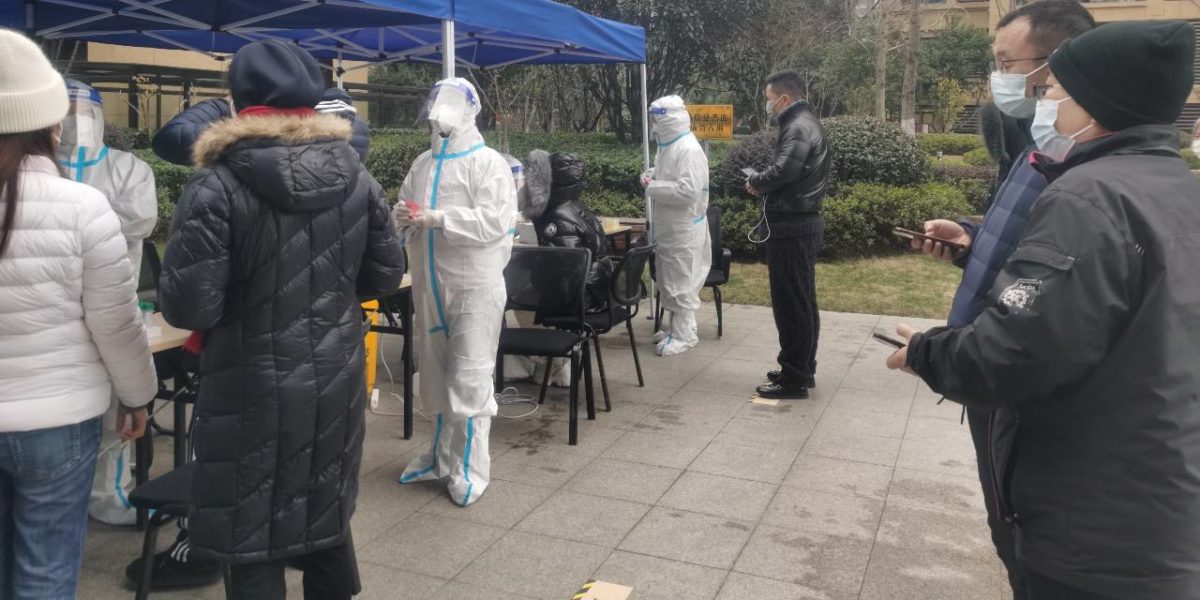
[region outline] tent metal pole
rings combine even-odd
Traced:
[[[338,89],[344,89],[343,76],[345,72],[343,68],[343,56],[340,50],[337,53],[336,81]]]
[[[647,172],[650,168],[650,149],[649,142],[650,138],[649,107],[647,84],[647,64],[643,62],[640,66],[641,115],[643,151],[643,167]],[[651,243],[655,243],[651,224],[653,219],[651,202],[647,194],[645,198],[645,212],[647,220],[647,231]],[[650,310],[650,319],[657,317],[656,288],[655,282],[652,278],[649,282]]]
[[[442,20],[442,35],[443,77],[447,79],[454,78],[456,69],[456,53],[455,22],[452,20]]]

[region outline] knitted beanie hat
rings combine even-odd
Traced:
[[[22,34],[12,30],[0,28],[0,134],[8,134],[35,131],[46,128],[61,122],[68,112],[68,101],[67,90],[63,79],[37,45]]]

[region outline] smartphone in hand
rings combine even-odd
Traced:
[[[875,341],[892,347],[896,349],[900,349],[906,346],[907,344],[901,340],[876,332],[872,334]]]
[[[948,240],[927,235],[926,234],[899,227],[893,227],[892,234],[903,239],[927,241],[938,243],[957,252],[962,252],[966,250],[966,246],[962,244]]]

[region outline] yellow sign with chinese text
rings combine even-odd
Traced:
[[[700,139],[733,139],[733,105],[688,105],[687,109],[691,117],[693,134]]]

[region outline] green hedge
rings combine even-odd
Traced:
[[[190,167],[184,167],[172,164],[157,157],[150,149],[134,150],[134,154],[149,164],[155,175],[156,190],[158,205],[157,225],[152,235],[153,240],[164,241],[168,234],[175,204],[178,200],[193,171]]]
[[[920,228],[925,221],[936,218],[954,218],[970,214],[972,210],[963,193],[950,185],[933,183],[910,187],[898,187],[873,184],[857,184],[843,189],[841,193],[826,200],[824,212],[825,226],[824,256],[841,258],[870,255],[901,247],[901,243],[891,233],[893,227]]]
[[[929,156],[936,156],[939,151],[948,156],[961,156],[973,150],[979,149],[984,147],[981,137],[973,134],[958,134],[949,133],[945,134],[922,134],[917,136],[916,140],[920,148]]]
[[[986,167],[996,165],[992,157],[985,148],[979,148],[966,153],[963,157],[964,162],[968,165],[978,167]]]
[[[962,192],[973,210],[973,215],[983,215],[989,207],[992,192],[995,186],[996,168],[991,166],[980,167],[963,164],[959,165],[943,163],[935,163],[933,170],[933,181],[939,183],[950,185]]]
[[[1190,169],[1195,170],[1200,169],[1200,159],[1189,147],[1180,151],[1184,159],[1188,164]]]
[[[838,185],[865,182],[895,185],[914,185],[928,181],[932,173],[929,159],[921,150],[914,139],[903,132],[895,124],[869,117],[836,117],[823,121],[833,152],[834,183]]]

